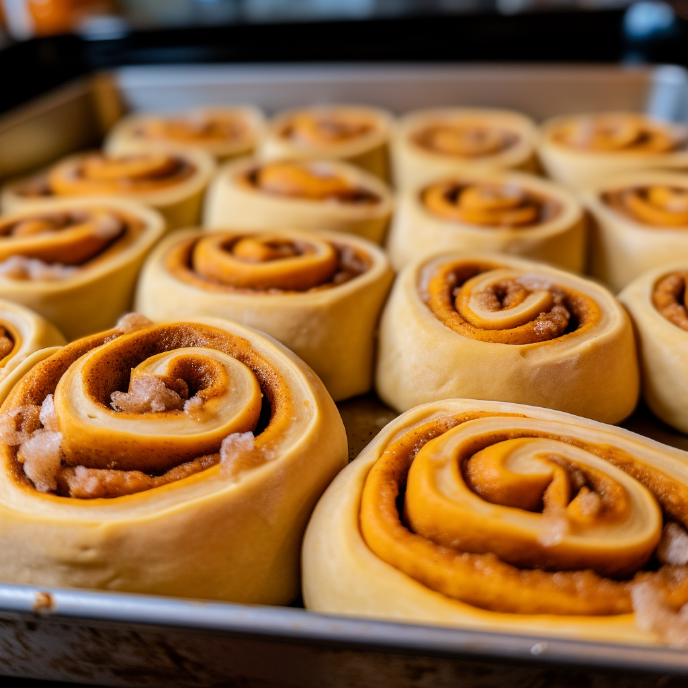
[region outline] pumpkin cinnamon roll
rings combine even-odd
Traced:
[[[375,386],[382,400],[400,412],[422,403],[459,397],[520,403],[556,409],[610,423],[619,422],[633,411],[639,395],[639,374],[631,322],[620,303],[602,286],[574,275],[542,264],[497,254],[446,253],[412,263],[399,275],[382,315]]]
[[[388,187],[376,177],[347,163],[333,160],[259,162],[248,158],[225,165],[210,186],[204,212],[204,226],[211,228],[264,229],[268,227],[285,226],[312,231],[330,230],[355,234],[380,244],[386,231],[393,208],[393,197]]]
[[[114,198],[46,200],[0,218],[0,297],[23,304],[40,314],[56,325],[70,340],[113,325],[119,316],[130,308],[138,272],[148,252],[164,233],[165,222],[159,213],[136,203]]]
[[[560,412],[506,403],[466,400],[449,400],[416,407],[390,423],[335,480],[319,502],[307,530],[303,548],[304,601],[314,611],[483,630],[617,642],[646,643],[666,642],[686,645],[685,616],[688,605],[688,454],[621,429]]]
[[[540,131],[539,156],[549,176],[564,184],[579,188],[587,187],[599,181],[605,181],[610,175],[644,169],[688,169],[688,128],[628,111],[584,115],[573,115],[553,118],[542,124]]]
[[[334,399],[339,400],[367,392],[372,386],[374,340],[379,315],[393,279],[393,274],[383,251],[372,243],[354,236],[330,232],[310,233],[287,229],[271,231],[230,230],[209,232],[190,230],[176,233],[156,247],[143,269],[137,293],[136,310],[155,320],[200,315],[224,317],[254,328],[274,337],[303,359],[319,376]]]
[[[139,202],[158,210],[164,217],[169,230],[199,223],[204,193],[215,170],[214,160],[204,151],[188,149],[173,151],[160,151],[112,156],[97,152],[80,153],[64,159],[37,175],[8,183],[3,189],[0,198],[4,212],[12,212],[46,200],[63,197],[120,197]]]
[[[205,108],[173,113],[136,113],[123,118],[109,133],[104,148],[111,154],[138,153],[167,148],[193,147],[202,149],[219,161],[253,153],[258,145],[264,125],[262,113],[255,108],[247,106]]]
[[[688,312],[686,296],[686,288],[688,277],[688,264],[684,261],[656,268],[645,273],[626,286],[619,296],[635,324],[639,345],[644,399],[654,414],[666,423],[688,434]]]
[[[585,192],[583,199],[594,219],[591,235],[590,272],[617,291],[648,270],[675,262],[676,258],[688,253],[688,180],[684,174],[658,171],[639,171],[601,182]]]
[[[319,495],[347,460],[347,439],[338,411],[322,384],[307,366],[282,346],[249,329],[219,318],[155,324],[133,313],[118,323],[117,328],[74,341],[36,364],[16,383],[0,408],[0,513],[2,517],[0,578],[6,582],[111,590],[252,603],[286,604],[299,593],[299,547],[307,519]]]
[[[277,114],[269,125],[262,149],[262,157],[267,160],[291,159],[336,159],[345,161],[364,169],[385,181],[389,180],[389,155],[388,146],[392,119],[390,114],[377,108],[341,105],[330,105],[287,111]]]
[[[585,223],[582,207],[573,194],[553,184],[530,175],[498,172],[458,175],[402,192],[389,234],[387,246],[393,266],[398,270],[417,259],[440,251],[457,250],[483,250],[521,255],[551,263],[576,272],[583,270],[585,254]]]
[[[415,188],[443,177],[478,171],[520,170],[534,173],[538,169],[535,153],[536,128],[533,122],[524,115],[502,110],[451,108],[412,112],[401,118],[397,124],[392,146],[393,177],[396,186],[402,189]]]

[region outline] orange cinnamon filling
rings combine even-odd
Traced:
[[[529,227],[550,221],[560,212],[560,205],[553,199],[545,197],[513,184],[477,183],[464,184],[457,182],[448,181],[434,184],[426,188],[422,193],[422,200],[425,207],[431,214],[452,221],[488,227]]]
[[[415,144],[434,153],[461,158],[477,158],[499,154],[515,146],[520,140],[520,134],[516,131],[482,122],[457,120],[456,122],[450,122],[423,127],[412,134],[411,139]]]
[[[591,297],[564,286],[558,285],[548,276],[525,273],[488,262],[455,261],[440,266],[429,279],[425,296],[426,305],[442,323],[462,336],[487,342],[517,345],[542,343],[583,333],[597,324],[601,317],[600,307]]]
[[[142,139],[195,145],[207,143],[212,144],[230,143],[244,139],[250,134],[250,128],[244,117],[237,115],[210,113],[199,113],[185,117],[173,118],[151,117],[140,124],[134,131],[134,136]]]
[[[192,323],[157,325],[137,321],[131,326],[76,340],[34,367],[13,390],[3,406],[0,429],[16,480],[27,488],[73,498],[108,498],[122,496],[172,483],[217,466],[230,478],[270,460],[272,447],[288,430],[293,411],[292,396],[285,379],[243,338],[210,326]]]
[[[683,228],[688,228],[688,188],[682,188],[663,185],[652,185],[652,186],[624,188],[602,194],[602,201],[619,213],[646,226],[668,228],[672,227]]]
[[[16,279],[41,279],[41,267],[47,272],[54,266],[81,267],[91,267],[102,262],[131,245],[141,235],[145,227],[142,221],[121,211],[108,208],[83,207],[66,210],[23,212],[0,219],[0,270],[4,276]],[[45,274],[44,278],[50,279],[51,275]]]
[[[374,192],[357,185],[353,181],[322,164],[307,162],[276,162],[266,164],[248,173],[240,181],[271,195],[314,201],[334,201],[350,204],[366,204],[371,205],[381,200]]]
[[[439,594],[483,609],[520,614],[612,615],[632,612],[631,588],[639,582],[649,582],[662,591],[669,604],[678,607],[688,602],[688,565],[667,563],[658,549],[665,521],[683,529],[688,525],[688,488],[621,449],[574,436],[568,423],[530,419],[514,414],[468,413],[455,416],[440,416],[406,432],[388,446],[366,477],[360,511],[360,529],[369,548],[381,559]]]
[[[630,114],[609,114],[593,115],[572,119],[558,126],[552,133],[553,140],[567,147],[583,151],[606,152],[667,153],[685,146],[686,140],[677,136],[671,127],[654,121],[642,115]]]
[[[350,141],[365,135],[375,129],[375,123],[371,118],[359,112],[344,110],[334,110],[325,112],[305,112],[294,115],[280,129],[279,136],[290,140],[297,145],[314,149],[331,146]]]
[[[293,293],[314,292],[339,286],[366,272],[372,264],[370,256],[357,248],[302,234],[276,233],[242,235],[226,232],[215,232],[202,238],[189,238],[173,246],[166,257],[166,268],[179,279],[200,289],[234,293]]]
[[[688,282],[688,272],[682,271],[664,276],[655,286],[652,295],[653,304],[660,314],[679,328],[688,331],[688,301],[686,297],[686,286]]]
[[[52,167],[45,176],[39,176],[29,181],[18,190],[21,195],[30,197],[39,196],[67,196],[126,195],[154,192],[172,187],[189,179],[195,172],[194,165],[180,157],[163,153],[156,153],[116,156],[107,156],[101,153],[89,153],[77,157],[68,159]]]
[[[8,322],[4,321],[0,321],[0,369],[4,368],[5,366],[18,351],[22,343],[22,338],[20,333],[16,327]]]

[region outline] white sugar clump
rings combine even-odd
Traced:
[[[57,418],[54,403],[54,398],[52,394],[47,395],[42,404],[39,417],[40,421],[45,429],[54,432],[58,432],[59,430]]]
[[[147,374],[143,374],[131,377],[128,393],[118,391],[111,393],[111,405],[117,411],[140,414],[151,412],[162,412],[183,409],[184,403],[179,394],[173,390],[168,388],[160,378]]]
[[[679,611],[675,611],[666,601],[661,591],[648,581],[632,585],[631,593],[636,625],[643,631],[653,633],[660,637],[664,642],[677,647],[688,648],[688,604],[683,606]]]
[[[115,238],[122,233],[124,226],[122,220],[114,215],[108,214],[98,219],[94,226],[93,233],[98,239],[107,240]]]
[[[58,432],[53,432],[46,430],[39,430],[27,441],[20,446],[19,456],[23,461],[25,473],[34,484],[37,490],[44,492],[57,490],[57,475],[61,466],[62,450],[61,452],[62,434]]]
[[[577,499],[581,513],[585,516],[590,517],[595,517],[599,515],[603,506],[601,497],[595,492],[589,491],[579,495]]]
[[[75,479],[74,484],[70,486],[73,491],[78,488],[81,492],[83,496],[94,496],[99,494],[101,488],[101,484],[97,474],[94,474],[94,471],[84,466],[76,466],[74,469],[74,475]]]
[[[658,559],[662,564],[677,565],[683,565],[688,564],[688,534],[685,529],[675,522],[670,522],[665,525],[661,540],[656,551]]]
[[[184,412],[194,420],[199,421],[203,420],[204,417],[203,400],[200,396],[195,395],[184,402]]]
[[[75,266],[70,266],[59,263],[46,263],[38,259],[21,256],[12,256],[0,263],[0,276],[12,279],[24,280],[47,281],[56,281],[66,279],[75,275],[79,272],[79,268]]]
[[[248,432],[231,434],[223,440],[220,450],[222,472],[232,472],[233,466],[238,460],[253,452],[255,448],[255,438],[252,432]]]
[[[559,544],[569,532],[570,526],[565,510],[561,508],[555,509],[547,509],[543,512],[541,522],[541,529],[538,535],[538,542],[545,547],[552,547]]]
[[[17,408],[0,416],[0,442],[6,445],[13,446],[21,445],[22,443],[27,441],[40,426],[40,417],[41,408],[36,405],[25,405]]]
[[[144,315],[137,313],[128,313],[123,316],[117,321],[115,328],[121,330],[124,334],[128,334],[151,327],[154,323]]]

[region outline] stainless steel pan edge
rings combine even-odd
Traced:
[[[117,624],[189,629],[298,643],[309,642],[335,647],[421,654],[459,659],[486,659],[527,662],[532,665],[580,663],[583,657],[587,666],[661,673],[688,677],[688,652],[663,647],[634,646],[476,631],[326,615],[293,608],[243,605],[117,593],[44,588],[32,586],[0,584],[0,616],[20,614],[25,620],[63,622],[71,620],[110,622]]]

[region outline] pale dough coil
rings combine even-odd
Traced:
[[[144,259],[153,246],[164,235],[165,223],[160,213],[136,203],[116,198],[83,198],[46,200],[0,217],[0,297],[14,301],[32,309],[56,325],[70,340],[113,326],[119,316],[131,308],[135,282]]]
[[[393,197],[388,187],[376,177],[347,163],[334,160],[261,162],[250,159],[242,159],[223,166],[209,190],[204,213],[204,227],[216,229],[230,226],[237,229],[263,229],[267,227],[286,226],[317,232],[322,230],[346,232],[360,236],[379,244],[384,238],[393,208]]]
[[[400,118],[395,127],[392,142],[392,165],[394,185],[401,189],[414,188],[447,176],[478,171],[522,170],[528,172],[537,172],[538,166],[535,152],[536,138],[536,127],[532,120],[523,115],[512,111],[491,109],[445,108],[411,112]]]
[[[608,112],[600,113],[561,116],[549,119],[540,126],[538,154],[547,174],[560,183],[576,188],[585,188],[606,180],[611,175],[640,170],[653,169],[688,170],[688,128],[634,112]]]
[[[205,191],[216,170],[215,162],[209,154],[201,150],[187,148],[183,149],[151,151],[111,156],[97,151],[76,154],[68,157],[32,176],[8,182],[0,192],[0,206],[5,214],[57,198],[115,197],[135,201],[151,207],[161,213],[165,219],[168,230],[199,224]]]
[[[634,323],[638,338],[641,365],[643,398],[654,413],[666,423],[688,434],[688,315],[685,298],[688,273],[688,262],[684,261],[649,270],[627,285],[619,295],[619,299],[627,309]]]
[[[319,495],[347,460],[347,444],[344,428],[334,403],[312,370],[274,340],[226,320],[212,319],[153,324],[136,316],[120,328],[78,340],[36,363],[9,393],[0,410],[2,441],[0,445],[0,580],[46,586],[88,588],[251,603],[286,604],[299,593],[299,553],[305,524]]]
[[[633,411],[639,395],[639,372],[631,323],[621,304],[604,288],[591,281],[546,265],[497,254],[445,253],[412,263],[400,273],[382,315],[375,387],[383,400],[400,412],[422,403],[460,397],[521,403],[560,410],[611,423],[620,422]]]
[[[120,120],[108,134],[104,147],[109,154],[114,155],[166,148],[192,147],[204,150],[220,162],[236,157],[253,153],[260,142],[264,126],[264,117],[258,109],[250,106],[228,106],[224,107],[209,107],[177,112],[148,112],[131,114]]]
[[[266,160],[293,159],[336,159],[351,163],[386,181],[389,181],[389,141],[392,116],[382,109],[353,105],[328,105],[284,111],[276,114],[269,124],[261,150],[261,157]]]
[[[454,399],[416,407],[390,423],[332,483],[317,506],[306,533],[303,552],[304,598],[307,609],[319,612],[548,637],[555,636],[619,643],[656,643],[660,638],[643,626],[650,615],[636,616],[636,585],[650,586],[676,608],[688,601],[688,566],[663,561],[660,545],[665,527],[684,529],[688,524],[688,454],[621,429],[560,412],[514,404]]]
[[[594,219],[591,229],[590,272],[617,292],[646,271],[675,262],[678,257],[688,253],[688,178],[679,172],[639,171],[633,173],[617,176],[599,183],[584,193],[582,199]]]
[[[383,251],[374,244],[354,236],[329,232],[315,234],[281,228],[274,231],[231,230],[207,232],[192,230],[175,233],[156,248],[144,266],[137,291],[136,310],[155,320],[198,315],[223,317],[264,332],[276,338],[311,366],[336,401],[369,391],[372,385],[374,345],[379,316],[394,276]]]
[[[585,258],[585,219],[581,205],[572,193],[554,184],[531,175],[504,172],[472,173],[467,172],[401,191],[387,241],[387,247],[393,267],[398,271],[411,262],[437,252],[454,250],[499,252],[518,255],[547,262],[578,273],[583,269]]]

